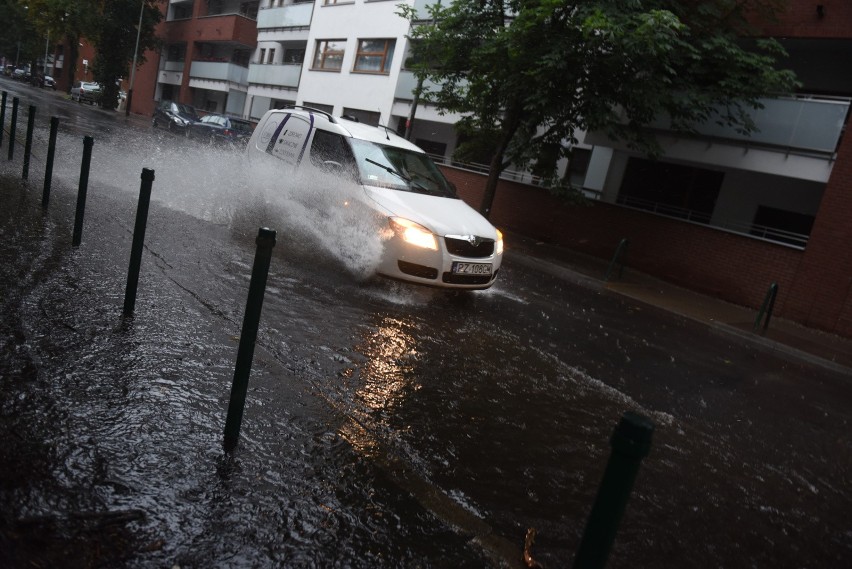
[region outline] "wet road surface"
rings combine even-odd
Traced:
[[[518,567],[526,528],[538,529],[534,555],[546,567],[566,567],[572,561],[608,457],[611,432],[624,410],[639,411],[657,424],[652,451],[642,464],[608,567],[848,567],[852,563],[850,377],[781,360],[692,322],[543,272],[510,251],[496,287],[479,293],[451,294],[369,278],[370,227],[354,228],[328,215],[311,218],[309,192],[278,200],[274,190],[259,193],[237,157],[186,144],[168,133],[128,128],[101,111],[55,102],[71,118],[61,132],[54,193],[47,213],[42,213],[40,176],[18,185],[18,163],[3,164],[0,224],[0,297],[3,309],[0,423],[7,439],[0,457],[0,559],[4,566],[261,567]],[[222,450],[222,433],[257,233],[262,224],[278,229],[239,446],[231,454]],[[121,312],[141,167],[157,170],[135,316],[122,319]],[[82,245],[70,247],[82,133],[96,137]],[[260,182],[279,189],[290,181]]]

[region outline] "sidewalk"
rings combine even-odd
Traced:
[[[543,243],[516,234],[506,233],[507,253],[517,252],[528,258],[524,261],[519,256],[512,260],[536,264],[541,268],[582,285],[609,291],[707,325],[720,333],[736,336],[782,358],[818,365],[852,377],[852,340],[818,330],[808,328],[791,321],[773,316],[766,331],[762,333],[752,331],[759,311],[733,304],[688,290],[625,267],[621,279],[613,277],[608,283],[604,279],[610,262],[560,247]]]

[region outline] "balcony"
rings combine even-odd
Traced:
[[[751,115],[758,129],[749,135],[738,132],[733,128],[716,124],[711,121],[696,126],[696,134],[716,140],[741,143],[750,146],[767,146],[786,151],[808,154],[833,154],[837,149],[845,123],[850,104],[850,99],[821,99],[806,97],[792,98],[762,99],[765,108],[752,111]],[[658,120],[651,127],[670,132],[670,123],[666,120]]]
[[[185,62],[182,60],[168,60],[164,62],[162,71],[177,71],[182,72],[184,68]]]
[[[413,72],[409,71],[401,71],[399,77],[394,95],[396,99],[413,100],[413,93],[417,85],[417,79]],[[426,80],[423,85],[423,88],[433,92],[439,90],[439,84]]]
[[[298,88],[302,68],[302,64],[283,64],[279,65],[267,64],[250,64],[248,72],[248,83],[252,84],[291,88]]]
[[[441,2],[441,0],[415,0],[414,7],[417,13],[418,19],[422,21],[429,19],[429,8],[433,5],[441,3],[445,7],[449,6],[450,2]]]
[[[180,86],[182,84],[183,74],[181,71],[165,70],[160,70],[158,74],[158,83],[165,84]]]
[[[310,2],[308,3],[298,3],[280,7],[261,9],[258,15],[257,24],[258,31],[268,31],[277,29],[281,29],[301,27],[310,27],[314,4]]]
[[[171,44],[194,42],[225,42],[238,44],[246,47],[253,48],[257,46],[257,28],[255,20],[239,15],[218,15],[186,20],[178,20],[166,22],[164,28],[163,39],[166,43]]]
[[[219,81],[238,84],[244,86],[247,84],[248,68],[229,62],[199,61],[193,61],[190,68],[190,78],[211,81]]]

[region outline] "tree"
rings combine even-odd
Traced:
[[[44,50],[44,38],[39,36],[30,19],[30,11],[25,3],[14,0],[1,0],[0,5],[0,19],[3,23],[4,31],[0,36],[0,52],[6,59],[7,63],[19,66],[28,64],[32,66],[39,56],[40,50]]]
[[[128,78],[135,53],[137,66],[144,64],[144,50],[157,47],[158,41],[154,33],[155,27],[163,18],[155,0],[112,0],[103,4],[101,16],[89,37],[96,47],[97,51],[93,68],[95,80],[103,86],[101,103],[104,108],[115,109],[119,100],[119,83],[121,78]],[[138,52],[136,51],[137,31],[139,38]],[[140,20],[141,11],[141,28],[139,28]]]
[[[30,24],[37,32],[37,38],[50,37],[56,40],[63,39],[70,52],[64,57],[64,72],[67,78],[67,83],[69,91],[75,80],[75,70],[80,38],[86,36],[97,21],[99,3],[95,0],[18,0],[19,4],[28,5],[28,20]]]
[[[457,152],[477,152],[486,147],[490,156],[490,171],[480,212],[489,215],[500,173],[511,164],[523,167],[533,164],[550,172],[548,184],[557,188],[562,182],[555,177],[556,160],[569,156],[577,132],[598,130],[652,156],[660,151],[648,125],[667,116],[675,130],[692,131],[696,124],[711,120],[749,132],[755,128],[749,113],[765,95],[788,93],[796,86],[793,72],[776,69],[776,59],[784,55],[779,43],[769,40],[756,41],[747,49],[740,40],[750,32],[744,14],[773,9],[773,0],[459,0],[446,7],[436,4],[429,9],[434,25],[417,25],[423,19],[409,6],[401,7],[400,14],[413,22],[410,34],[415,74],[441,86],[435,91],[422,95],[441,110],[463,115],[456,128],[468,137]]]
[[[94,79],[103,85],[102,104],[107,108],[115,108],[118,101],[120,79],[127,77],[136,47],[137,33],[141,11],[142,16],[137,66],[144,63],[144,50],[158,47],[158,41],[154,33],[155,27],[163,19],[156,0],[4,0],[7,4],[17,6],[18,12],[25,6],[26,22],[30,29],[38,31],[30,34],[34,38],[43,38],[48,35],[56,38],[63,37],[70,50],[64,61],[69,87],[73,84],[80,38],[85,38],[95,46],[96,54],[93,67]]]

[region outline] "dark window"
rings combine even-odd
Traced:
[[[303,63],[306,51],[305,49],[298,49],[286,48],[284,52],[283,61],[284,63],[295,64],[299,64]]]
[[[628,162],[618,199],[619,203],[666,215],[708,224],[712,215],[724,176],[723,172],[632,157]]]
[[[357,121],[367,125],[378,126],[380,121],[381,116],[379,112],[348,108],[343,108],[343,116],[352,119],[356,119]]]
[[[803,240],[800,236],[809,236],[814,222],[814,216],[765,206],[759,206],[755,215],[752,228],[750,234],[778,241],[799,245],[803,245]],[[797,235],[788,235],[790,233]]]
[[[447,144],[423,139],[416,139],[414,143],[428,154],[442,157],[446,155]]]
[[[318,110],[323,111],[329,114],[333,114],[333,106],[325,104],[306,102],[303,102],[303,106]]]

